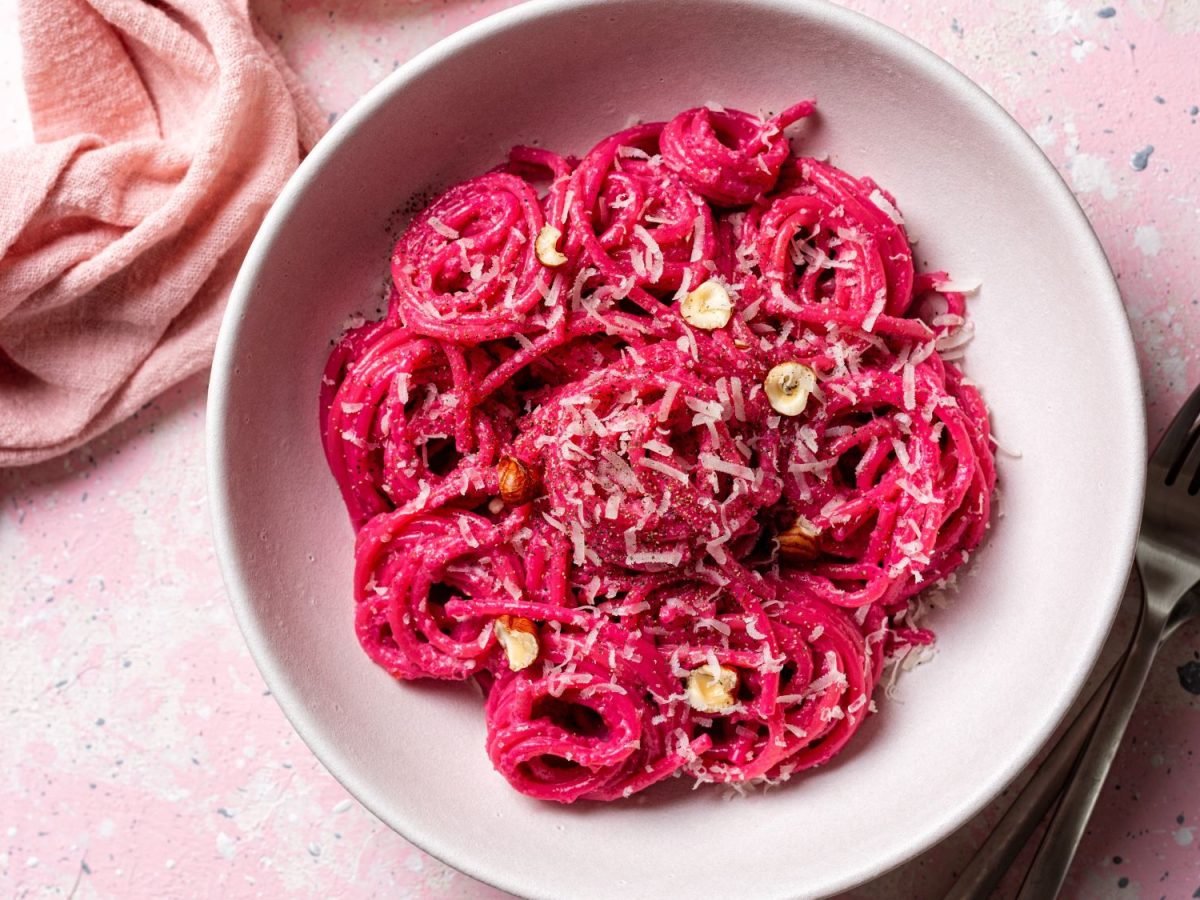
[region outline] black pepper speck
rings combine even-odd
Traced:
[[[1150,158],[1155,149],[1153,145],[1149,145],[1134,153],[1131,159],[1130,164],[1133,170],[1138,171],[1142,171],[1146,169]]]
[[[1119,879],[1117,883],[1119,888],[1124,888],[1128,886],[1129,882],[1129,878],[1124,876]]]
[[[1101,8],[1097,11],[1096,15],[1100,18],[1106,19],[1113,18],[1116,14],[1115,8],[1110,6]]]

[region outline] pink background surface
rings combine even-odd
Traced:
[[[460,875],[408,844],[362,809],[317,763],[271,700],[237,631],[214,558],[204,481],[204,378],[198,376],[145,408],[132,420],[62,460],[0,474],[0,892],[14,896],[137,897],[215,896],[496,897],[505,895]],[[1073,188],[1094,224],[1118,275],[1138,343],[1153,439],[1200,374],[1200,3],[1190,0],[1137,0],[1110,3],[1061,0],[856,0],[843,4],[882,20],[942,55],[981,84],[1029,130]],[[1166,645],[1076,863],[1066,896],[1142,898],[1200,897],[1200,697],[1185,688],[1200,690],[1200,629],[1191,626]],[[333,118],[417,49],[512,1],[252,0],[251,5]],[[1004,807],[1004,799],[930,853],[849,897],[940,896]],[[11,5],[0,4],[0,142],[26,141]]]

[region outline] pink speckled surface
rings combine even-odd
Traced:
[[[266,692],[233,621],[213,555],[204,485],[204,379],[196,377],[146,408],[133,420],[64,459],[0,476],[0,895],[97,897],[258,896],[503,897],[426,856],[372,818],[315,762]],[[993,94],[1032,133],[1080,197],[1118,274],[1139,346],[1153,437],[1200,374],[1200,2],[1185,0],[1079,3],[1066,0],[854,0],[846,4],[897,28],[947,58]],[[1200,885],[1200,698],[1184,686],[1200,691],[1200,628],[1181,631],[1164,650],[1077,861],[1066,897],[1190,898]],[[416,50],[511,1],[252,0],[253,8],[332,116]],[[1002,801],[927,856],[852,894],[855,898],[939,897],[1003,807]],[[11,4],[0,4],[0,142],[24,137]]]

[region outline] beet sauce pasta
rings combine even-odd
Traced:
[[[320,396],[323,445],[357,533],[354,587],[356,635],[370,658],[398,679],[476,679],[486,694],[487,751],[496,769],[521,793],[558,802],[617,799],[679,774],[704,782],[777,782],[835,756],[869,714],[883,667],[931,643],[921,592],[949,584],[987,529],[995,474],[986,407],[954,362],[970,335],[963,293],[941,272],[918,274],[896,200],[874,182],[792,153],[785,129],[814,113],[806,101],[768,119],[711,105],[610,135],[579,160],[534,147],[515,147],[506,165],[446,190],[417,215],[394,248],[391,297],[384,318],[347,330],[330,357]]]

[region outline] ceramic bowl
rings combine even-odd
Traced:
[[[1111,625],[1131,558],[1143,490],[1145,425],[1131,336],[1111,271],[1082,211],[1035,144],[984,92],[930,52],[866,18],[832,6],[776,0],[573,0],[524,4],[459,32],[397,70],[341,118],[288,184],[253,242],[229,304],[213,369],[209,418],[212,513],[229,594],[264,678],[300,734],[332,773],[381,819],[428,852],[473,876],[524,896],[562,898],[679,896],[768,897],[825,895],[862,882],[928,848],[976,813],[1028,763],[1074,699]],[[371,663],[356,643],[352,623],[352,531],[324,461],[317,430],[317,392],[330,342],[351,313],[375,314],[396,229],[411,201],[497,164],[514,143],[533,142],[579,154],[609,132],[708,101],[751,110],[774,110],[805,96],[818,98],[820,118],[798,130],[804,150],[879,181],[898,197],[922,260],[984,284],[969,306],[978,332],[965,363],[993,410],[996,433],[1019,457],[1000,456],[1000,514],[951,607],[935,614],[939,651],[933,661],[907,674],[836,762],[769,792],[728,800],[720,789],[687,790],[681,781],[628,802],[561,807],[516,794],[488,763],[480,695],[466,686],[399,684]]]

